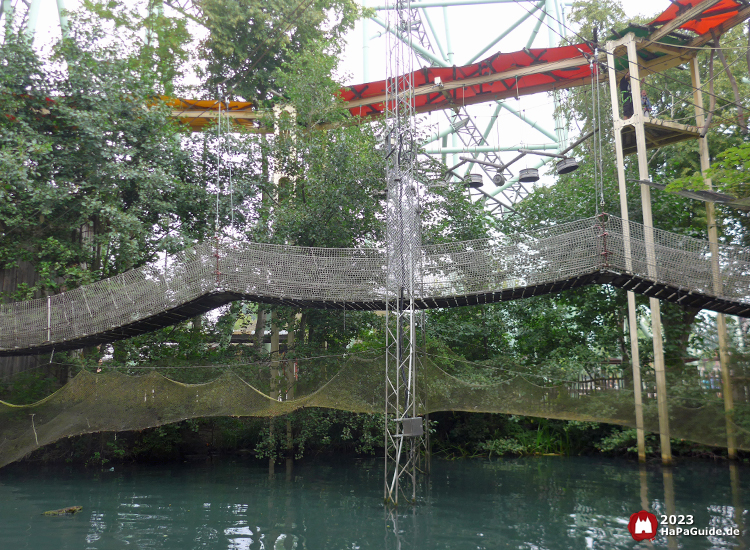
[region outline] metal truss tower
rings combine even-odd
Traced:
[[[14,15],[30,36],[35,35],[39,15],[42,4],[51,5],[54,1],[56,4],[60,27],[63,33],[66,32],[68,23],[64,13],[66,6],[65,0],[2,0],[0,4],[0,19],[4,25],[10,15]]]
[[[564,14],[559,0],[416,0],[409,5],[410,25],[406,28],[398,28],[375,16],[371,20],[383,28],[390,40],[395,38],[407,44],[424,66],[449,67],[455,64],[452,44],[459,37],[451,34],[449,8],[464,8],[471,5],[508,4],[519,4],[525,7],[525,14],[495,37],[475,55],[466,60],[466,64],[474,63],[483,56],[491,54],[502,40],[519,32],[519,27],[528,20],[534,23],[524,48],[532,48],[543,25],[547,27],[549,47],[556,46],[565,34]],[[543,148],[561,150],[567,146],[567,134],[559,107],[557,94],[555,97],[555,129],[551,132],[504,101],[499,101],[487,127],[482,131],[465,107],[444,112],[449,124],[449,130],[440,134],[443,139],[443,145],[438,151],[444,155],[471,154],[486,162],[498,165],[503,165],[499,151],[509,148],[490,143],[488,137],[492,132],[500,111],[504,109],[550,140]],[[490,181],[497,182],[494,190],[472,190],[473,198],[484,202],[488,210],[501,216],[513,213],[515,204],[529,194],[530,187],[509,174],[501,180],[485,166],[479,165],[477,169],[484,171]],[[363,25],[363,63],[365,67],[365,80],[369,80],[368,65],[369,42],[371,38],[368,25]],[[439,36],[431,14],[441,9],[445,36]],[[375,0],[363,1],[363,5],[382,11],[394,9],[389,5],[374,5]],[[538,168],[550,161],[548,157],[532,167]],[[466,170],[466,175],[475,166],[470,163]],[[448,146],[448,136],[453,143]]]
[[[413,172],[417,148],[414,110],[413,53],[410,42],[415,23],[409,0],[395,0],[395,4],[389,12],[388,24],[407,40],[396,39],[395,35],[388,35],[386,103],[387,204],[386,209],[387,247],[386,367],[385,380],[385,482],[384,497],[387,504],[398,505],[400,498],[412,502],[416,500],[418,462],[422,454],[423,430],[417,387],[417,374],[419,370],[417,323],[418,312],[415,306],[421,287],[422,254],[420,208],[420,191],[413,177]]]

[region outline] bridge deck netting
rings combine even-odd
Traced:
[[[234,300],[245,299],[306,307],[384,310],[386,297],[386,255],[382,249],[325,249],[251,243],[227,242],[217,245],[205,244],[179,254],[166,267],[150,265],[47,298],[0,305],[0,355],[34,354],[112,342],[184,320]],[[645,226],[611,217],[604,223],[598,218],[590,218],[525,233],[496,238],[426,246],[422,254],[423,286],[418,293],[419,308],[447,307],[519,299],[594,283],[609,284],[676,303],[750,317],[750,249],[715,244],[721,275],[721,292],[714,291],[711,245],[706,241],[654,229],[654,254],[647,253]],[[629,231],[630,255],[626,254]]]

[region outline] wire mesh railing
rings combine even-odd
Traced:
[[[74,348],[116,340],[166,326],[237,299],[311,307],[382,310],[386,300],[386,252],[375,248],[327,249],[253,243],[224,242],[216,246],[205,244],[177,255],[165,266],[150,265],[46,298],[0,305],[0,356]],[[594,217],[521,234],[422,247],[420,307],[438,307],[505,300],[562,290],[579,283],[607,283],[675,302],[743,316],[750,315],[750,249],[724,245],[653,229],[612,217]],[[653,234],[653,246],[646,238]]]

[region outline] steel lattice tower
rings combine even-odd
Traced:
[[[385,499],[387,503],[398,504],[400,494],[408,500],[415,501],[417,465],[423,445],[421,418],[416,418],[420,409],[417,390],[417,376],[419,359],[416,348],[418,343],[415,301],[419,296],[421,285],[421,254],[420,191],[413,177],[413,171],[417,149],[415,127],[413,85],[413,51],[410,43],[389,35],[387,65],[386,116],[387,201],[386,210],[387,236],[387,276],[385,416]],[[414,22],[409,0],[397,0],[389,12],[388,24],[399,31],[402,36],[410,36]]]

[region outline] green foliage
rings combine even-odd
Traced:
[[[131,52],[129,59],[130,66],[138,73],[151,76],[158,87],[165,95],[173,95],[175,80],[181,73],[182,65],[190,59],[189,42],[191,37],[187,29],[187,21],[184,17],[171,18],[166,16],[153,0],[130,0],[126,2],[122,0],[83,0],[82,9],[76,15],[77,20],[87,26],[96,26],[106,22],[111,22],[113,29],[123,44],[129,44]]]
[[[510,438],[501,438],[497,439],[489,440],[479,445],[479,449],[488,452],[488,458],[491,458],[493,454],[501,456],[506,455],[520,455],[529,454],[526,446],[514,439]]]
[[[743,143],[737,146],[725,149],[716,155],[716,161],[712,166],[707,175],[719,186],[722,191],[733,195],[739,198],[745,198],[750,196],[750,143]]]
[[[183,440],[183,427],[181,423],[179,424],[170,424],[143,431],[136,438],[132,447],[132,451],[134,458],[141,456],[146,457],[151,460],[156,460],[173,459],[179,456],[179,448]]]
[[[604,453],[612,453],[616,454],[629,453],[633,454],[638,452],[636,444],[637,440],[637,431],[634,429],[625,429],[627,430],[616,431],[601,440],[595,447]],[[656,442],[656,437],[649,433],[647,437],[646,453],[651,455],[654,451],[654,445]]]
[[[384,425],[383,416],[378,414],[372,415],[352,413],[344,411],[314,408],[304,408],[280,419],[271,419],[265,425],[255,449],[257,458],[269,458],[275,460],[285,455],[289,456],[286,422],[290,422],[293,435],[291,453],[299,460],[308,452],[335,449],[339,451],[352,452],[359,454],[374,454],[382,448],[384,440]]]
[[[16,405],[32,404],[46,397],[58,389],[60,386],[59,380],[48,372],[32,371],[27,371],[16,374],[0,385],[0,400],[12,403]]]
[[[200,45],[200,56],[205,62],[205,69],[201,70],[202,87],[213,97],[217,88],[225,89],[230,97],[239,97],[260,103],[270,99],[272,90],[282,94],[286,92],[282,82],[277,82],[278,69],[307,50],[314,52],[317,44],[328,43],[332,49],[317,50],[322,58],[330,58],[341,52],[340,39],[362,14],[362,9],[352,0],[316,0],[302,4],[294,0],[203,0],[195,3],[200,13],[199,20],[210,32]]]
[[[42,279],[35,285],[19,289],[14,298],[26,298],[38,291],[57,292],[149,262],[165,245],[163,240],[171,224],[181,224],[178,205],[206,193],[199,181],[187,186],[181,178],[192,162],[180,143],[180,131],[171,118],[171,109],[154,98],[152,82],[132,67],[128,54],[116,44],[104,44],[103,29],[71,19],[70,37],[58,45],[51,61],[40,60],[22,33],[9,35],[0,49],[0,162],[0,228],[4,236],[0,248],[0,269],[15,266],[22,260],[32,263]]]
[[[576,28],[580,28],[579,33],[576,37],[569,37],[572,43],[580,43],[582,37],[588,40],[593,40],[596,35],[601,42],[610,32],[613,27],[619,27],[625,19],[625,13],[620,0],[600,0],[593,2],[586,0],[574,0],[568,20]]]
[[[85,466],[98,466],[100,467],[104,465],[109,462],[109,459],[105,458],[100,451],[95,451],[86,461]]]

